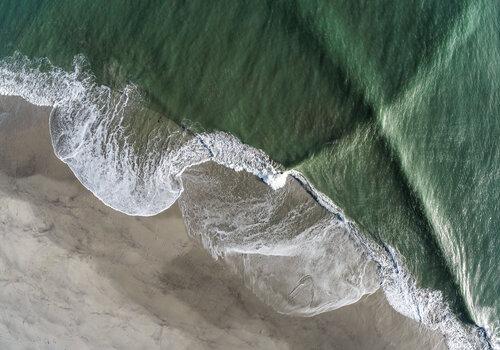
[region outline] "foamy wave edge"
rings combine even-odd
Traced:
[[[104,203],[114,209],[129,215],[151,216],[160,213],[173,205],[183,191],[181,175],[189,167],[209,161],[213,161],[236,171],[245,171],[257,176],[272,188],[277,189],[285,185],[287,176],[291,176],[298,180],[317,202],[341,220],[345,220],[353,239],[365,249],[368,256],[378,264],[384,292],[391,306],[400,313],[442,333],[450,349],[497,349],[499,342],[488,334],[484,327],[464,325],[451,311],[440,292],[418,288],[414,279],[408,272],[395,249],[389,246],[380,246],[360,233],[357,227],[332,200],[318,190],[298,171],[284,171],[263,152],[242,143],[234,136],[221,132],[191,134],[187,131],[176,130],[164,136],[157,133],[148,139],[149,146],[156,152],[150,152],[146,160],[136,154],[134,146],[128,145],[129,137],[126,126],[128,114],[138,108],[136,104],[141,98],[134,85],[128,85],[120,92],[113,92],[109,87],[97,85],[93,76],[86,72],[84,56],[75,57],[72,71],[68,72],[54,66],[46,59],[32,60],[17,53],[0,61],[0,95],[19,96],[34,105],[53,107],[50,122],[52,142],[56,156],[68,165],[82,184]],[[127,193],[128,202],[123,200],[123,193]],[[108,184],[115,184],[111,190]],[[105,152],[104,158],[99,152]]]

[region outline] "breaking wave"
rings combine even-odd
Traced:
[[[186,191],[180,202],[190,235],[200,240],[213,256],[222,258],[241,274],[247,286],[259,297],[280,312],[308,316],[335,309],[354,302],[382,287],[389,302],[397,311],[443,333],[450,349],[489,349],[493,346],[483,328],[462,323],[451,311],[440,292],[418,288],[395,249],[389,246],[381,246],[360,233],[358,229],[330,199],[320,192],[298,171],[284,171],[263,152],[243,144],[233,136],[223,132],[195,133],[172,122],[146,107],[138,88],[132,85],[126,86],[119,92],[95,83],[95,79],[88,73],[82,56],[75,57],[72,71],[68,72],[53,66],[47,59],[31,60],[19,54],[0,60],[0,94],[20,96],[32,104],[53,107],[50,119],[50,131],[55,154],[68,165],[83,185],[108,206],[126,214],[148,216],[160,213],[177,201],[186,186],[196,187],[197,191]],[[214,163],[235,171],[253,174],[269,185],[250,193],[236,183],[235,188],[217,197],[227,184],[197,172],[195,165],[210,166]]]

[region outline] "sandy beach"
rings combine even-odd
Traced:
[[[188,237],[178,205],[159,215],[145,218],[128,216],[110,209],[99,201],[77,181],[67,166],[55,157],[49,140],[48,121],[50,109],[31,106],[19,98],[0,97],[0,349],[329,349],[445,349],[442,336],[423,328],[416,322],[400,315],[391,308],[380,291],[346,307],[309,318],[280,315],[259,300],[223,262],[214,260],[198,243]]]

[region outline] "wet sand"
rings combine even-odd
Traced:
[[[49,141],[48,122],[49,109],[34,107],[17,98],[0,97],[0,348],[5,349],[98,349],[396,349],[445,349],[442,337],[395,312],[388,304],[380,291],[352,305],[313,317],[305,318],[280,315],[257,299],[222,262],[213,260],[198,243],[188,238],[179,209],[176,205],[163,214],[148,218],[130,217],[110,209],[99,201],[77,181],[67,167],[55,157]]]

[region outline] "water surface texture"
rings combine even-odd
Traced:
[[[174,0],[162,1],[118,1],[0,0],[0,94],[18,94],[35,104],[55,106],[50,126],[57,156],[66,161],[84,184],[109,205],[130,214],[151,215],[171,205],[182,191],[181,173],[189,166],[212,160],[234,169],[250,171],[275,188],[285,184],[278,175],[286,170],[302,179],[313,193],[321,193],[339,208],[339,223],[349,218],[368,241],[389,257],[396,254],[420,290],[440,292],[451,313],[463,324],[471,327],[493,347],[498,346],[500,331],[500,2],[481,0],[365,1],[361,0],[235,1]],[[123,207],[119,190],[110,199],[108,183],[115,181],[116,173],[106,168],[111,162],[118,164],[120,190],[133,192],[136,199]],[[88,167],[103,149],[103,154],[96,173]],[[251,153],[248,157],[230,151],[235,144]],[[133,152],[123,145],[130,140]]]

